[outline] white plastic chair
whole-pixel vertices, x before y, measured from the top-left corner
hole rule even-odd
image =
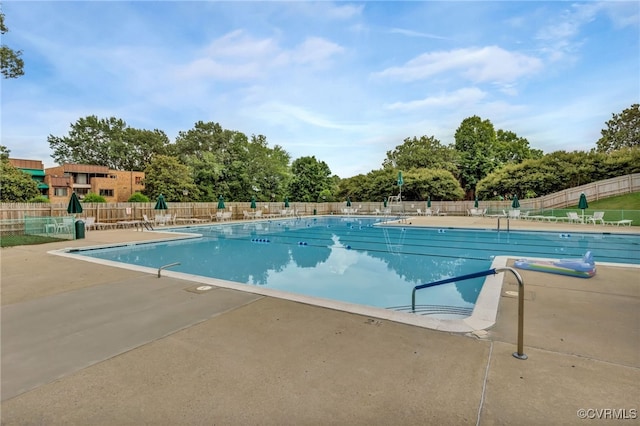
[[[598,221],[601,225],[605,225],[604,216],[605,212],[599,211],[601,212],[594,212],[593,216],[589,217],[588,220],[589,221],[593,223],[595,226]]]

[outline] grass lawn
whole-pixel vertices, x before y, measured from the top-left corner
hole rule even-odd
[[[33,235],[11,235],[0,237],[0,247],[9,247],[23,245],[30,245],[39,244],[62,241],[62,239],[52,237]]]
[[[632,226],[640,226],[640,193],[631,193],[629,194],[621,195],[595,201],[588,200],[588,209],[585,210],[585,215],[592,215],[596,211],[605,211],[604,221],[632,220]],[[569,209],[572,211],[581,212],[577,205]]]

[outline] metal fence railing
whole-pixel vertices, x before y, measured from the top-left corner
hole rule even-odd
[[[0,237],[4,238],[22,236],[33,236],[50,237],[58,239],[63,239],[72,240],[76,238],[75,218],[72,216],[64,216],[56,217],[46,216],[42,217],[26,216],[21,220],[4,220],[0,221]]]

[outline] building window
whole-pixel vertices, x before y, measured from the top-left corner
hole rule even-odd
[[[79,174],[77,174],[75,178],[75,183],[80,184],[88,184],[88,179],[87,174],[81,173]]]
[[[99,191],[99,195],[106,197],[113,197],[114,192],[113,189],[100,189]]]
[[[136,176],[135,179],[135,184],[137,185],[141,185],[142,183],[142,177],[140,176]]]
[[[87,195],[89,191],[89,189],[87,188],[75,188],[75,191],[79,197],[83,197]]]
[[[57,187],[55,188],[54,189],[54,195],[57,196],[67,196],[68,192],[66,187]]]

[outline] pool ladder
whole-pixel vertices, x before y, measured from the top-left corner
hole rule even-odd
[[[415,296],[417,290],[449,283],[461,281],[490,275],[494,275],[501,272],[509,271],[515,276],[518,282],[518,333],[517,352],[513,352],[513,356],[518,359],[525,360],[529,357],[523,353],[523,339],[524,317],[524,283],[522,278],[516,270],[510,267],[501,267],[479,272],[446,279],[420,285],[413,288],[412,293],[412,311],[414,314],[416,309]]]
[[[507,224],[506,231],[509,232],[510,232],[510,225],[509,218],[508,216],[503,218],[507,219],[506,220]],[[497,232],[500,232],[500,221],[501,217],[499,215],[497,218]]]

